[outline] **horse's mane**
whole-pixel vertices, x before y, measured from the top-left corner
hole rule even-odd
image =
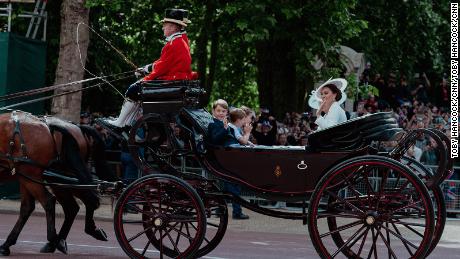
[[[93,139],[90,150],[92,158],[96,172],[96,174],[101,180],[110,181],[118,181],[118,178],[109,167],[107,163],[106,155],[105,150],[105,145],[104,141],[101,136],[96,129],[90,126],[86,125],[79,125],[82,132],[87,138],[91,138]]]
[[[72,173],[74,173],[81,183],[87,184],[92,182],[92,178],[91,174],[86,167],[84,160],[81,156],[79,145],[71,133],[63,125],[55,124],[47,124],[51,132],[57,131],[62,134],[62,138],[61,153],[59,158],[59,162],[64,163],[64,165],[70,169]]]

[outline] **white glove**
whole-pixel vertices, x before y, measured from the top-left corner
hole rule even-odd
[[[141,68],[144,73],[149,74],[153,69],[153,64],[149,64],[145,65],[145,66]]]
[[[144,75],[143,68],[137,68],[137,69],[134,73],[137,78],[142,77]]]
[[[153,64],[148,64],[142,67],[136,69],[135,74],[136,77],[140,77],[150,73],[151,72],[153,68]]]

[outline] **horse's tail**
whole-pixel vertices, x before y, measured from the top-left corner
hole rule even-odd
[[[115,181],[119,180],[113,172],[108,165],[106,157],[104,140],[102,138],[95,128],[87,125],[80,125],[79,127],[84,135],[88,138],[92,138],[93,140],[90,150],[91,150],[91,154],[94,165],[96,171],[96,175],[102,180],[109,181]]]
[[[87,184],[92,182],[92,177],[90,172],[87,168],[83,158],[81,157],[80,148],[77,142],[69,131],[65,127],[61,127],[54,125],[49,125],[50,131],[53,132],[58,132],[62,134],[62,141],[61,148],[60,161],[68,168],[74,173],[81,183]]]

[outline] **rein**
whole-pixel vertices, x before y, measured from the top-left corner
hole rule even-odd
[[[33,103],[38,102],[57,97],[74,93],[79,92],[96,87],[98,87],[105,84],[107,82],[104,82],[84,87],[81,88],[76,90],[68,91],[61,93],[35,99],[22,102],[0,107],[0,111],[5,110],[10,110],[15,107]],[[112,80],[109,82],[114,82],[126,79],[132,77],[132,75]],[[129,72],[124,72],[127,73]],[[38,90],[40,89],[35,89]],[[29,95],[24,95],[27,96]]]
[[[113,77],[130,73],[134,72],[132,71],[127,71],[129,72],[125,72],[117,74],[106,76],[95,77],[63,84],[54,85],[46,87],[35,89],[19,92],[6,95],[2,96],[0,96],[0,101],[5,101],[14,99],[24,97],[35,95],[46,92],[69,86],[88,82],[100,79],[108,78],[109,77]]]
[[[90,184],[86,185],[78,184],[72,184],[56,183],[52,183],[35,179],[32,177],[26,174],[17,171],[16,174],[29,180],[35,183],[42,185],[54,187],[62,187],[75,189],[96,190],[100,190],[100,184]]]

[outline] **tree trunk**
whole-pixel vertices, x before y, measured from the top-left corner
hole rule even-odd
[[[81,25],[79,29],[79,46],[81,53],[81,58],[78,50],[77,41],[77,25],[81,22],[88,24],[89,16],[89,9],[85,7],[85,0],[63,0],[61,8],[61,21],[60,42],[59,57],[56,72],[55,84],[59,84],[82,80],[85,73],[82,64],[86,64],[87,51],[89,40],[89,32],[87,26]],[[79,122],[79,118],[81,107],[82,92],[75,93],[54,98],[52,103],[51,112],[58,117],[68,121]],[[55,90],[55,94],[59,94],[67,91],[78,90],[82,88],[81,84],[79,84]]]
[[[258,74],[257,78],[260,102],[260,106],[270,108],[272,114],[276,116],[279,121],[283,119],[285,112],[298,111],[298,103],[295,58],[289,50],[293,50],[293,44],[291,39],[277,40],[270,40],[261,42],[256,45]]]
[[[216,21],[212,23],[213,31],[211,38],[210,56],[209,61],[209,74],[206,80],[205,91],[206,89],[205,103],[209,103],[209,99],[213,86],[213,85],[215,78],[215,73],[216,69],[218,52],[219,44],[219,39],[218,26]]]
[[[198,61],[198,68],[199,78],[202,85],[204,88],[206,85],[207,74],[208,50],[209,34],[211,30],[210,30],[209,26],[212,22],[215,10],[213,1],[207,1],[206,5],[205,14],[202,27],[201,26],[201,31],[197,40],[197,46],[196,50]]]
[[[272,66],[273,64],[271,58],[271,50],[270,41],[264,41],[256,43],[256,54],[257,76],[257,80],[259,96],[259,101],[260,107],[269,107],[273,108],[272,82],[271,80]]]

